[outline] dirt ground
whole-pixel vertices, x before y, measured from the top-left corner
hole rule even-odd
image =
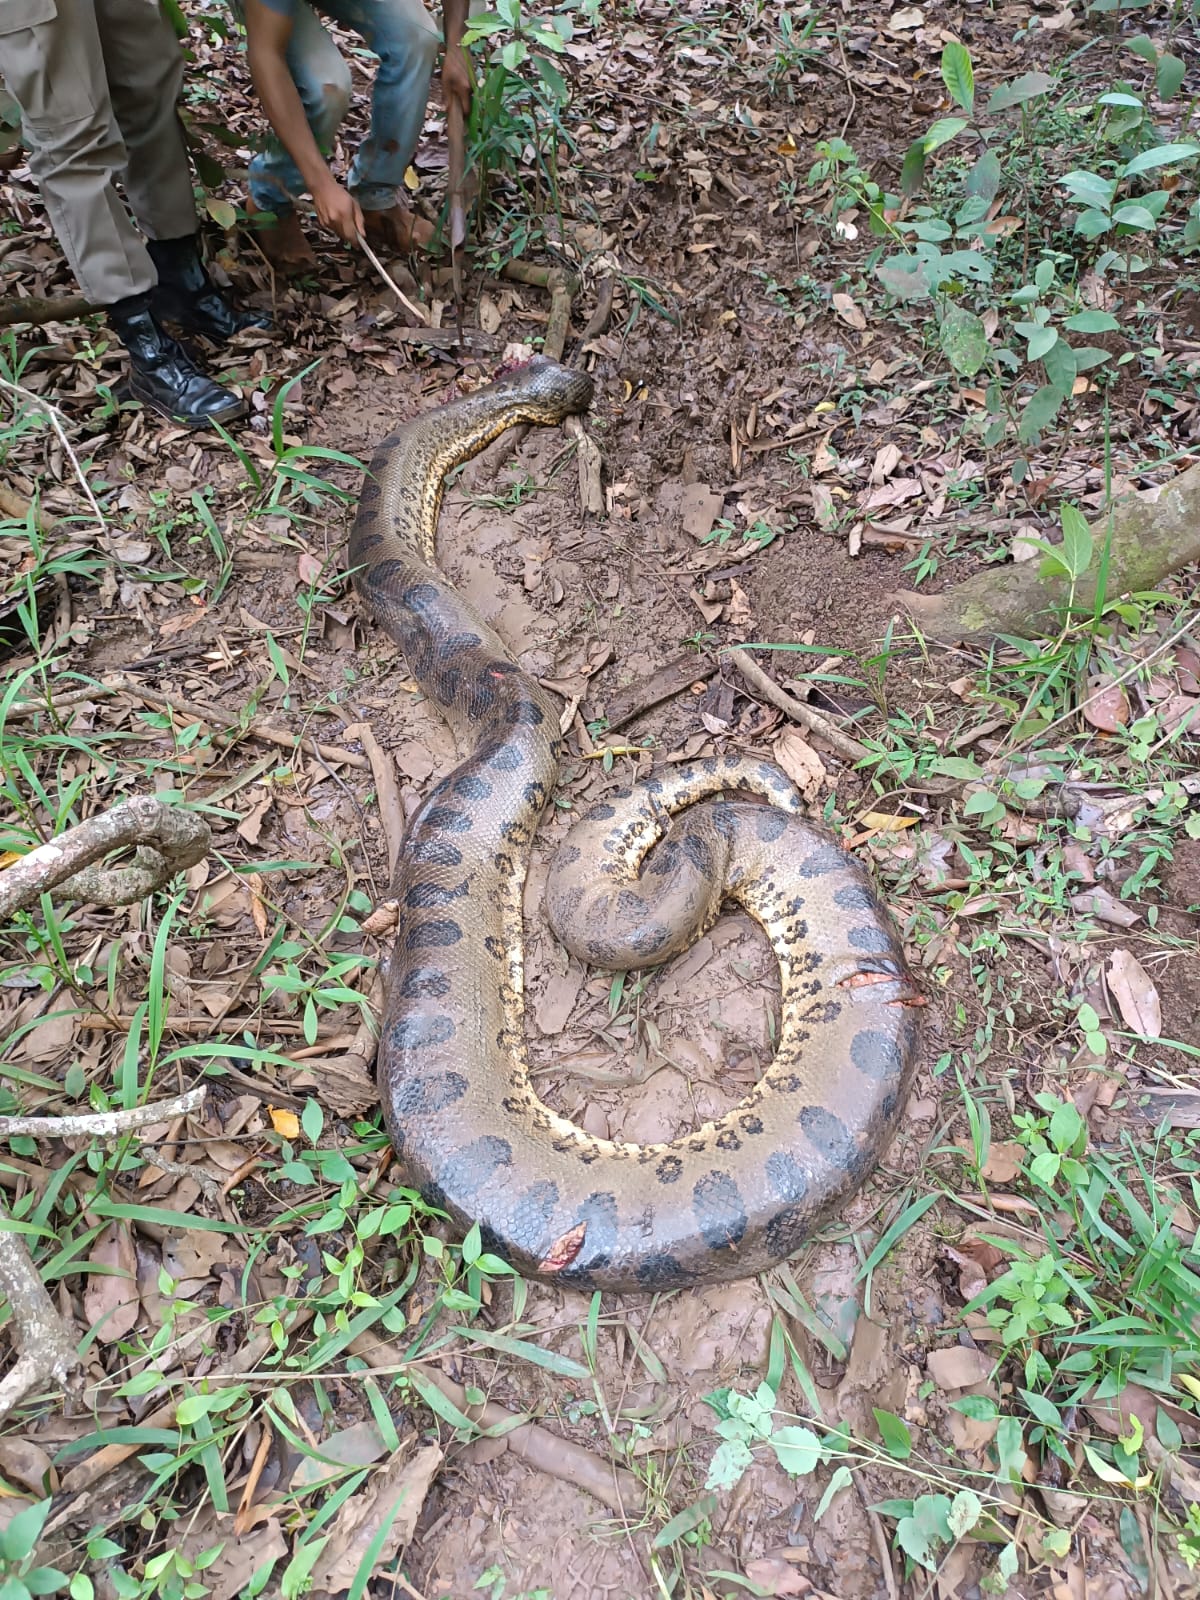
[[[829,244],[806,218],[804,182],[814,141],[845,132],[880,182],[895,182],[906,145],[942,106],[935,65],[942,38],[960,36],[999,80],[1089,37],[1079,14],[1025,5],[929,5],[915,32],[846,10],[843,51],[770,79],[762,29],[721,37],[712,5],[683,5],[643,4],[620,26],[579,44],[563,259],[584,265],[576,335],[605,274],[618,281],[613,320],[588,346],[598,397],[586,427],[603,454],[606,516],[581,512],[575,457],[559,434],[532,434],[516,459],[468,468],[445,502],[439,550],[445,569],[527,669],[579,702],[559,794],[575,811],[660,762],[733,749],[770,753],[788,728],[713,651],[734,641],[821,645],[855,683],[818,688],[815,703],[880,726],[863,665],[896,630],[885,682],[889,709],[952,706],[957,654],[923,655],[905,635],[893,591],[909,586],[912,533],[858,547],[813,515],[812,456],[835,451],[844,492],[857,493],[885,445],[920,463],[931,525],[946,528],[933,501],[954,480],[972,479],[992,514],[1013,494],[997,465],[963,457],[952,391],[926,398],[924,332],[917,321],[848,323],[824,300],[779,286],[830,272]],[[327,502],[303,523],[276,509],[237,517],[242,470],[225,446],[126,413],[97,448],[127,562],[55,624],[73,671],[124,676],[122,693],[89,714],[129,738],[120,759],[159,764],[159,781],[226,808],[213,861],[188,879],[196,899],[174,959],[197,1016],[216,1013],[261,950],[255,890],[299,927],[320,927],[347,883],[384,898],[387,850],[369,769],[307,759],[222,796],[263,749],[249,742],[219,761],[163,728],[155,695],[235,712],[255,696],[259,718],[358,754],[364,721],[394,760],[407,808],[457,761],[453,738],[412,685],[393,647],[359,617],[343,578],[348,514]],[[930,998],[923,1063],[894,1148],[850,1209],[790,1269],[791,1288],[775,1278],[624,1302],[599,1331],[594,1378],[617,1422],[610,1433],[584,1384],[478,1352],[450,1373],[636,1472],[649,1497],[648,1532],[697,1495],[714,1442],[711,1391],[756,1388],[780,1306],[828,1420],[871,1434],[873,1407],[904,1417],[961,1462],[985,1464],[988,1427],[968,1420],[928,1376],[928,1351],[972,1340],[957,1318],[964,1299],[939,1209],[924,1215],[865,1285],[861,1263],[902,1193],[921,1192],[926,1162],[953,1173],[946,1149],[967,1136],[962,1101],[938,1059],[973,1047],[986,1012],[955,924],[920,920],[931,880],[920,862],[860,819],[880,803],[871,783],[817,743],[822,771],[810,795],[875,862]],[[527,889],[529,1039],[541,1093],[591,1133],[638,1142],[665,1139],[734,1105],[770,1061],[779,982],[768,944],[748,917],[729,914],[693,951],[613,1008],[609,980],[568,960],[539,920],[546,865],[571,816],[560,806],[544,823]],[[538,290],[472,277],[469,320],[498,316],[479,367],[414,346],[368,273],[326,244],[319,289],[275,287],[244,241],[221,254],[240,290],[275,308],[280,332],[229,359],[238,380],[260,384],[248,447],[261,467],[271,462],[270,405],[280,377],[303,373],[286,399],[285,440],[365,456],[396,423],[480,380],[506,348],[541,334],[547,302]],[[627,1529],[594,1499],[487,1439],[448,1447],[409,1553],[410,1594],[466,1600],[499,1568],[503,1599],[642,1600],[656,1592],[636,1507]],[[816,1522],[820,1485],[758,1460],[714,1506],[691,1592],[976,1599],[987,1548],[961,1545],[937,1574],[905,1579],[873,1505],[912,1486],[868,1463]],[[1066,1081],[1046,997],[1063,976],[1049,950],[1015,937],[1002,958],[1014,1012],[992,1041],[987,1073],[1025,1095]],[[1164,880],[1158,929],[1171,937],[1148,957],[1163,1006],[1163,1036],[1200,1049],[1200,842],[1180,842]],[[1081,1588],[1048,1566],[1007,1593],[1129,1600],[1143,1592],[1108,1510],[1082,1517]],[[120,361],[65,324],[26,376],[82,418]],[[620,731],[645,753],[591,760],[613,698],[688,651],[696,656],[696,682]],[[583,1361],[587,1297],[532,1285],[525,1314],[547,1348]],[[210,574],[213,556],[189,508],[207,487],[236,529],[230,586],[215,606],[190,592],[184,574]],[[42,217],[19,171],[8,191],[31,289],[65,284]],[[740,530],[764,520],[777,535],[761,552],[702,540],[723,517]],[[439,182],[440,126],[433,120],[416,164],[426,194]],[[71,468],[48,446],[51,510],[72,502]],[[942,819],[938,798],[911,796],[930,828]],[[789,1378],[780,1398],[803,1416],[810,1403]],[[1101,486],[1095,461],[1080,467],[1079,494]],[[244,87],[244,68],[229,45],[222,68]],[[287,1013],[268,1001],[257,1042]],[[1033,9],[1059,30],[1021,33]],[[351,468],[315,466],[353,491]],[[979,552],[945,564],[955,578],[971,570]],[[504,1288],[490,1311],[494,1327],[508,1322]],[[361,939],[337,932],[328,948],[352,952]],[[781,681],[799,668],[763,656]],[[307,865],[249,878],[273,861]],[[269,640],[291,671],[272,674]],[[637,294],[647,284],[668,318]]]

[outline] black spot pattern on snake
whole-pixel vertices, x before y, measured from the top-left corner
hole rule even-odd
[[[608,820],[615,816],[615,807],[605,802],[595,804],[589,808],[585,820],[589,822]]]
[[[902,1070],[903,1058],[899,1041],[890,1035],[877,1030],[864,1029],[858,1032],[851,1041],[850,1056],[854,1066],[866,1076],[876,1081],[885,1082],[900,1075]]]
[[[738,1185],[729,1173],[713,1170],[698,1179],[693,1188],[693,1211],[702,1235],[710,1249],[716,1250],[735,1247],[742,1241],[748,1225],[748,1217]]]
[[[771,843],[777,841],[788,828],[789,818],[787,814],[769,806],[760,806],[756,808],[755,827],[756,836],[763,842]]]
[[[531,697],[526,697],[516,702],[512,709],[512,721],[516,726],[535,727],[541,726],[545,719],[545,714],[541,706]]]
[[[534,781],[525,785],[523,792],[523,798],[526,805],[539,810],[546,800],[546,788],[540,781]]]
[[[438,968],[418,967],[407,971],[397,991],[401,998],[439,998],[444,996],[450,991],[451,985],[449,976]]]
[[[512,1165],[512,1149],[508,1141],[498,1136],[489,1134],[471,1141],[445,1159],[437,1175],[438,1182],[444,1194],[456,1201],[473,1196],[500,1169]]]
[[[393,579],[402,579],[406,571],[406,562],[391,557],[373,563],[367,575],[373,587],[382,587],[386,591]]]
[[[714,774],[717,772],[719,763],[716,757],[707,757],[700,761],[699,766],[700,770],[706,774]],[[691,774],[689,773],[685,775],[681,773],[681,777],[685,777],[690,778]]]
[[[623,889],[618,892],[616,899],[615,908],[618,915],[625,920],[631,920],[645,914],[647,908],[644,898],[634,890]]]
[[[780,1200],[792,1205],[802,1202],[808,1192],[809,1180],[807,1172],[789,1151],[776,1151],[769,1156],[765,1164],[766,1175],[773,1191]]]
[[[662,1184],[671,1184],[677,1181],[683,1172],[683,1164],[680,1158],[672,1154],[668,1154],[662,1158],[656,1167],[655,1172],[658,1182]]]
[[[490,797],[493,791],[491,783],[474,773],[464,773],[453,780],[452,786],[453,792],[457,795],[470,800],[481,800]]]
[[[656,876],[665,876],[676,871],[680,855],[679,841],[672,839],[666,839],[656,847],[650,857],[646,870],[648,874]]]
[[[468,814],[451,807],[437,805],[429,809],[422,820],[429,827],[451,833],[463,833],[471,831],[474,823]]]
[[[777,1260],[784,1260],[796,1252],[808,1237],[811,1231],[808,1210],[804,1205],[790,1205],[784,1207],[769,1220],[764,1231],[765,1242],[770,1255]]]
[[[427,609],[433,610],[435,614],[444,602],[442,593],[437,585],[427,582],[418,582],[405,590],[400,596],[399,602],[401,606],[420,616]],[[392,566],[402,575],[405,569],[405,563],[397,561],[378,564],[372,571],[378,573],[384,565]]]
[[[801,1110],[797,1119],[805,1134],[818,1152],[833,1166],[849,1166],[856,1152],[856,1147],[848,1128],[840,1117],[821,1106],[809,1105]]]
[[[505,948],[501,940],[492,935],[487,935],[484,941],[484,946],[487,953],[496,959],[503,959],[505,955]]]
[[[861,927],[851,929],[846,933],[847,941],[854,949],[879,953],[891,950],[893,942],[885,928],[873,925],[865,925]]]
[[[735,754],[730,753],[725,756],[725,766],[727,770],[735,770],[740,764],[742,758]]]
[[[681,841],[682,854],[703,876],[711,873],[713,863],[711,847],[705,839],[693,832],[688,832]]]
[[[555,864],[556,867],[564,867],[576,863],[581,857],[581,852],[578,846],[565,843],[558,848]]]
[[[355,555],[361,555],[374,548],[383,542],[384,537],[380,532],[360,534],[355,540]]]
[[[777,1075],[772,1075],[769,1081],[772,1089],[788,1094],[799,1092],[804,1088],[804,1079],[794,1073],[781,1073]]]
[[[406,948],[411,949],[434,948],[445,948],[462,940],[462,930],[458,923],[451,920],[434,919],[420,924],[410,930],[406,938]]]
[[[483,642],[480,636],[473,632],[464,631],[451,634],[440,641],[437,646],[437,653],[440,659],[447,660],[465,650],[479,646]]]
[[[624,801],[632,797],[633,790],[627,786],[621,786],[611,791],[613,799]]]
[[[467,1093],[470,1084],[464,1075],[454,1072],[433,1072],[406,1079],[396,1087],[393,1096],[393,1105],[396,1115],[405,1120],[437,1113],[459,1100]]]
[[[692,1282],[693,1275],[670,1252],[662,1252],[649,1256],[636,1267],[639,1286],[647,1290],[663,1289]]]
[[[519,768],[524,760],[524,754],[519,748],[510,744],[501,744],[496,750],[487,757],[487,764],[497,771],[513,771]]]
[[[455,1036],[457,1029],[451,1018],[445,1015],[415,1015],[394,1019],[388,1026],[386,1032],[386,1043],[392,1049],[416,1049],[429,1047],[446,1042]]]
[[[744,1134],[755,1136],[762,1133],[764,1126],[760,1117],[751,1113],[741,1113],[738,1118],[739,1126]]]
[[[723,1151],[732,1153],[742,1148],[742,1141],[732,1129],[725,1129],[717,1136],[716,1145]]]
[[[671,930],[662,924],[653,922],[636,931],[629,941],[630,947],[638,956],[651,956],[662,950],[671,937]]]
[[[846,870],[847,861],[846,854],[833,844],[824,844],[816,848],[799,864],[797,869],[803,878],[812,878]]]
[[[842,910],[869,910],[873,908],[873,897],[865,886],[858,884],[851,884],[838,889],[834,896],[834,903]]]
[[[432,883],[418,883],[411,886],[406,894],[404,904],[411,908],[429,908],[443,905],[464,897],[469,893],[469,884],[466,880],[451,889]]]
[[[412,860],[427,864],[446,866],[457,866],[462,864],[462,852],[455,846],[443,840],[422,837],[413,841],[405,850]]]
[[[512,1208],[513,1232],[522,1249],[539,1258],[544,1255],[551,1241],[548,1236],[549,1224],[559,1200],[559,1188],[553,1180],[541,1179],[535,1181],[516,1198]]]

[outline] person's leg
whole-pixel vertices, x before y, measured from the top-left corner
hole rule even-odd
[[[94,4],[89,0],[64,0],[39,6],[35,0],[20,0],[0,11],[0,73],[21,110],[30,163],[53,227],[82,292],[101,307],[151,289],[157,278],[150,257],[112,183],[126,163],[126,152],[111,108]],[[42,18],[17,27],[13,23],[38,17]]]
[[[270,327],[269,316],[234,308],[209,279],[198,250],[198,228],[191,172],[177,106],[185,66],[181,47],[160,9],[140,0],[94,0],[111,104],[128,156],[123,180],[131,208],[148,241],[148,250],[158,275],[154,306],[158,314],[190,331],[223,342],[244,329]]]
[[[11,0],[0,14],[0,73],[21,108],[31,165],[57,236],[83,292],[106,313],[131,357],[130,389],[134,397],[187,426],[201,426],[213,420],[231,421],[245,412],[244,402],[200,372],[185,351],[164,333],[153,314],[150,297],[157,280],[155,265],[113,186],[113,176],[125,168],[127,156],[110,100],[95,0]]]
[[[420,0],[322,0],[323,7],[338,21],[360,33],[367,45],[379,58],[373,90],[370,131],[353,162],[347,185],[362,207],[370,233],[392,247],[407,248],[415,242],[426,242],[433,232],[427,224],[417,223],[398,201],[403,194],[403,177],[414,155],[423,126],[432,74],[440,46],[440,33]]]

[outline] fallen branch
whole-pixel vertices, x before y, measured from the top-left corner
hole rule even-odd
[[[427,312],[413,303],[403,292],[389,274],[376,254],[363,236],[358,234],[358,243],[381,278],[400,303],[416,320],[421,327],[428,326],[429,316]]]
[[[12,1115],[0,1116],[0,1138],[19,1136],[69,1137],[77,1135],[89,1135],[101,1138],[115,1138],[126,1132],[186,1115],[199,1109],[207,1093],[207,1085],[203,1084],[171,1100],[99,1113],[84,1113],[55,1116],[30,1116]]]
[[[100,531],[106,534],[108,525],[76,453],[68,437],[63,416],[53,404],[19,384],[0,377],[0,387],[21,398],[44,414],[51,425],[83,491]]]
[[[800,701],[776,684],[743,648],[730,648],[724,654],[754,689],[773,705],[810,732],[821,738],[846,759],[858,763],[870,754],[865,746],[844,732],[822,714]]]
[[[123,905],[141,899],[205,857],[212,841],[207,824],[197,814],[167,805],[152,796],[131,798],[42,844],[0,871],[0,921],[5,921],[44,892],[56,889],[66,896],[96,904]],[[101,868],[91,865],[115,849],[139,846],[133,865],[121,868]]]
[[[370,763],[381,820],[384,830],[388,853],[389,874],[394,870],[405,830],[405,814],[393,762],[382,749],[369,725],[364,723],[348,726],[345,731],[347,738],[356,739],[362,744]]]
[[[40,326],[52,321],[73,321],[101,313],[103,308],[93,304],[82,296],[72,296],[49,299],[34,297],[9,296],[0,298],[0,327],[23,323]]]
[[[58,1312],[35,1269],[19,1234],[9,1231],[10,1219],[0,1210],[0,1290],[9,1307],[14,1327],[10,1336],[19,1358],[0,1383],[0,1419],[8,1415],[30,1391],[51,1380],[63,1388],[72,1385],[81,1365],[76,1348],[76,1340]]]
[[[707,680],[716,672],[716,661],[689,654],[677,657],[647,677],[617,691],[603,703],[606,733],[615,733],[665,700],[689,689],[693,684]]]
[[[640,1512],[644,1502],[643,1489],[630,1471],[616,1467],[571,1440],[563,1439],[535,1422],[513,1426],[515,1415],[494,1401],[473,1405],[468,1402],[465,1389],[434,1367],[422,1364],[421,1372],[447,1399],[482,1429],[509,1428],[499,1436],[508,1450],[537,1469],[583,1490],[621,1516]],[[397,1346],[380,1340],[372,1334],[361,1335],[352,1340],[348,1349],[375,1370],[406,1371],[410,1366]]]
[[[890,597],[904,605],[926,635],[943,643],[1007,633],[1032,639],[1057,629],[1067,603],[1090,611],[1097,597],[1098,575],[1094,567],[1079,580],[1072,595],[1069,579],[1042,576],[1040,560],[990,568],[937,595],[903,591]],[[1124,497],[1090,527],[1096,557],[1109,545],[1104,598],[1111,601],[1123,594],[1154,589],[1163,577],[1200,559],[1200,466],[1198,462],[1162,487]]]

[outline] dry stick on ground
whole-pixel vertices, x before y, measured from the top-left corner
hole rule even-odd
[[[164,696],[146,688],[136,681],[119,676],[106,681],[104,688],[121,690],[152,705],[210,725],[223,731],[235,732],[289,750],[297,750],[329,762],[339,762],[365,771],[369,765],[367,757],[265,725],[255,719],[243,726],[240,718],[211,707],[197,705],[175,696]]]
[[[99,1113],[85,1113],[56,1116],[30,1116],[10,1115],[0,1116],[0,1139],[23,1135],[61,1138],[82,1135],[104,1138],[115,1138],[126,1132],[186,1115],[199,1109],[207,1093],[207,1086],[203,1084],[173,1099],[140,1106]]]
[[[429,324],[429,314],[409,300],[385,269],[381,261],[361,234],[358,237],[358,243],[379,275],[407,312],[416,318],[418,323],[423,327]]]
[[[731,648],[724,653],[751,686],[773,705],[809,731],[824,740],[849,761],[859,762],[870,754],[865,746],[846,734],[825,716],[800,701],[776,684],[743,648]]]
[[[690,689],[693,684],[704,682],[716,672],[717,664],[713,659],[706,660],[693,655],[682,655],[667,663],[649,676],[615,692],[604,704],[606,733],[615,733],[662,702]]]
[[[42,893],[55,888],[75,898],[104,905],[121,905],[133,902],[161,887],[169,878],[203,860],[211,844],[209,830],[202,818],[144,795],[129,799],[30,851],[0,872],[0,922],[4,922]],[[91,865],[114,849],[139,846],[136,863],[124,868],[100,869]]]
[[[1164,576],[1200,559],[1200,465],[1196,463],[1163,487],[1119,499],[1105,515],[1089,525],[1097,556],[1110,541],[1104,599],[1113,600],[1125,593],[1153,589]],[[1058,626],[1054,619],[1072,596],[1069,579],[1040,576],[1041,560],[1023,563],[993,567],[937,595],[903,591],[891,597],[903,604],[926,635],[942,643],[1006,633],[1033,639]],[[1096,599],[1099,574],[1093,569],[1076,583],[1074,605],[1090,610]]]
[[[70,462],[97,524],[103,534],[107,532],[108,524],[67,435],[64,419],[56,407],[42,397],[23,387],[4,378],[0,378],[0,387],[21,398],[44,413],[51,424],[62,447]]]
[[[81,295],[49,299],[34,297],[9,296],[0,298],[0,326],[9,326],[19,323],[26,323],[37,326],[53,321],[74,321],[93,314],[100,314],[103,308],[93,304]]]
[[[570,1483],[588,1493],[619,1515],[637,1514],[643,1508],[643,1491],[634,1474],[624,1469],[615,1469],[594,1453],[536,1423],[524,1423],[501,1435],[506,1448],[536,1469]],[[514,1414],[493,1401],[474,1406],[468,1403],[464,1388],[433,1367],[423,1364],[420,1371],[435,1387],[482,1430],[512,1424]],[[353,1339],[347,1348],[375,1370],[408,1371],[409,1365],[399,1348],[368,1333]]]
[[[98,903],[124,904],[158,888],[171,876],[203,858],[210,845],[209,829],[200,817],[168,806],[154,797],[139,797],[126,801],[38,847],[0,872],[0,921],[5,921],[49,890],[58,889]],[[9,1231],[0,1212],[0,1288],[10,1309],[18,1361],[0,1384],[0,1419],[13,1409],[30,1390],[51,1379],[65,1386],[79,1369],[74,1337],[54,1306],[18,1233]],[[5,1119],[9,1131],[82,1132],[81,1123],[128,1121],[129,1112],[102,1117]],[[138,860],[128,868],[102,869],[92,865],[114,849],[138,845]],[[152,1120],[180,1112],[155,1106]]]

